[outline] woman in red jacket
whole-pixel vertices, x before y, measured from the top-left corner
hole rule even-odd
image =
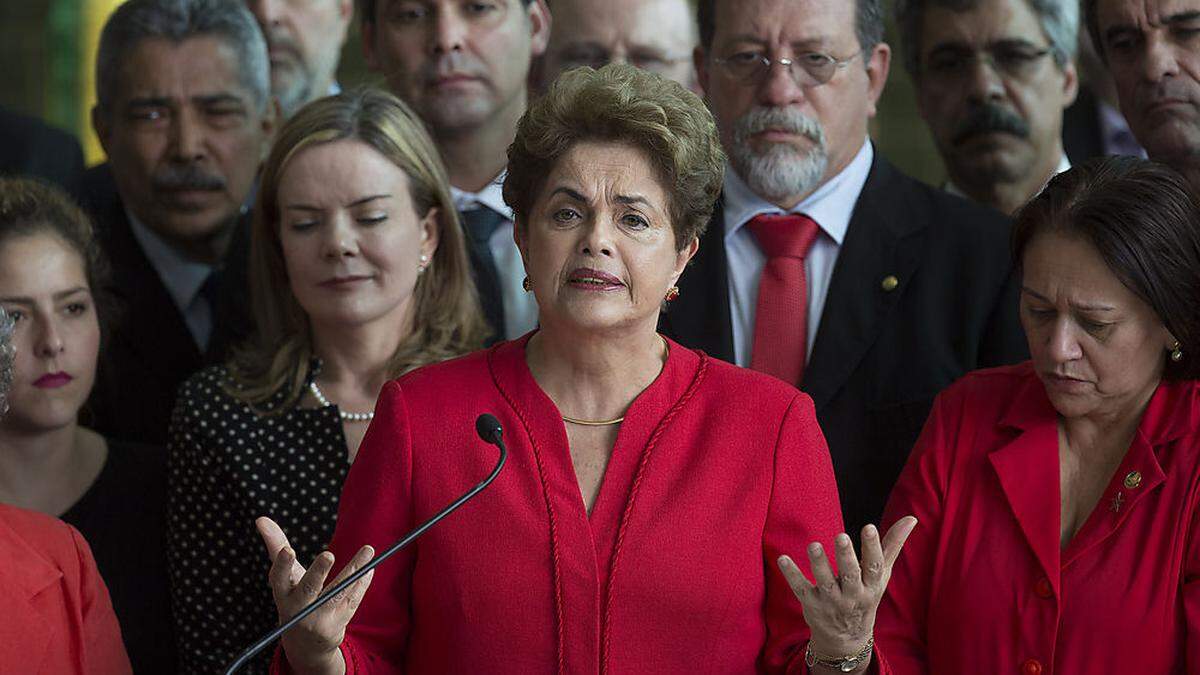
[[[897,673],[1122,673],[1161,674],[1200,671],[1200,363],[1200,208],[1182,178],[1161,165],[1126,157],[1085,164],[1059,176],[1019,214],[1014,233],[1014,253],[1023,273],[1021,313],[1033,361],[969,375],[941,395],[890,500],[884,521],[912,513],[921,521],[896,569],[879,616],[877,637]]]
[[[128,675],[131,670],[107,590],[97,570],[88,545],[78,531],[66,523],[43,514],[0,504],[0,672],[54,675]],[[7,399],[12,373],[14,320],[0,307],[0,415],[7,411]]]
[[[892,563],[913,522],[898,525],[885,543],[868,527],[861,564],[844,533],[830,459],[809,398],[781,381],[722,363],[663,339],[655,330],[660,310],[694,252],[721,186],[723,161],[714,121],[699,99],[678,85],[626,65],[568,72],[524,115],[511,148],[504,195],[516,214],[516,238],[539,309],[540,330],[467,357],[420,369],[387,385],[344,489],[331,551],[354,571],[378,548],[398,538],[480,479],[495,462],[495,450],[477,438],[473,421],[486,411],[500,418],[510,453],[508,465],[489,489],[376,571],[369,593],[364,583],[286,635],[278,665],[302,673],[393,673],[800,672],[812,667],[857,672],[887,665],[871,644],[874,614]],[[275,562],[270,579],[281,616],[291,616],[322,587],[335,558],[322,553],[307,571],[297,563],[280,531],[264,519],[260,526]],[[817,585],[811,585],[786,555],[807,552]],[[842,577],[835,577],[823,548],[833,546]]]

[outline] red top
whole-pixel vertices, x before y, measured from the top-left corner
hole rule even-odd
[[[1133,443],[1092,513],[1065,549],[1060,551],[1060,511],[1057,414],[1029,363],[970,374],[940,396],[887,506],[885,524],[912,513],[920,520],[899,558],[875,630],[895,672],[940,674],[1161,673],[1200,672],[1200,429],[1200,384],[1194,381],[1161,384],[1147,406]]]
[[[131,670],[107,590],[97,571],[90,549],[78,531],[62,521],[42,514],[0,504],[0,673],[20,673],[54,675],[128,675]]]
[[[803,651],[808,635],[801,608],[773,561],[783,552],[805,561],[805,545],[816,539],[829,547],[842,522],[830,459],[809,398],[776,379],[716,361],[672,343],[662,374],[630,405],[591,515],[585,510],[559,411],[536,384],[526,364],[524,339],[416,371],[386,386],[344,488],[332,550],[344,562],[365,542],[382,549],[483,478],[496,461],[498,451],[475,436],[475,417],[489,411],[500,420],[510,454],[506,468],[488,489],[380,568],[341,645],[349,673],[803,673]]]

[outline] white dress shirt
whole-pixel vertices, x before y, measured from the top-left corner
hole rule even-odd
[[[515,339],[532,330],[537,324],[538,310],[533,294],[524,291],[522,283],[526,275],[525,268],[513,238],[513,213],[502,198],[502,184],[506,173],[502,172],[478,193],[467,192],[451,186],[451,192],[455,207],[459,212],[482,208],[488,208],[504,216],[507,221],[495,230],[488,242],[498,274],[505,319],[503,331],[505,339]]]
[[[807,355],[811,355],[834,268],[855,206],[867,179],[873,160],[873,145],[864,139],[862,148],[845,168],[789,211],[785,211],[758,196],[727,166],[724,182],[724,241],[728,261],[730,305],[735,360],[738,366],[748,367],[751,359],[760,278],[767,259],[752,232],[745,225],[756,215],[790,213],[806,215],[819,225],[819,232],[804,262],[807,285]]]
[[[213,309],[199,292],[214,270],[213,266],[188,259],[155,232],[143,224],[127,209],[126,214],[134,236],[152,265],[181,314],[200,352],[206,351],[213,327]]]

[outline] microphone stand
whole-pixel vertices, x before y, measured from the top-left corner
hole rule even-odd
[[[332,598],[345,590],[382,562],[409,544],[488,486],[497,476],[506,462],[507,450],[502,438],[501,426],[494,416],[485,413],[478,418],[476,424],[477,431],[483,440],[498,447],[500,451],[499,459],[488,476],[457,499],[420,525],[344,580],[324,592],[309,605],[240,654],[226,669],[225,675],[232,675],[286,632]]]

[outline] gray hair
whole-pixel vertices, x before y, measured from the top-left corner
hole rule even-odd
[[[235,51],[242,85],[252,93],[260,110],[264,109],[270,98],[270,78],[268,54],[264,36],[254,17],[241,0],[127,0],[115,10],[103,28],[99,45],[96,67],[97,98],[101,110],[111,110],[114,95],[118,92],[123,61],[142,40],[155,38],[164,39],[176,44],[193,37],[209,36],[221,39]]]
[[[885,31],[884,12],[881,0],[856,0],[855,31],[860,48],[864,53],[863,64],[869,64],[872,50],[883,40]],[[716,0],[696,0],[697,14],[697,25],[699,33],[700,45],[706,53],[711,51],[716,29]]]
[[[6,414],[8,407],[8,392],[12,381],[15,350],[12,344],[12,340],[15,324],[14,320],[0,307],[0,415]]]
[[[1063,68],[1074,60],[1078,45],[1078,33],[1080,25],[1080,0],[1024,0],[1034,12],[1043,32],[1049,41],[1052,56],[1059,67]],[[921,50],[922,30],[925,8],[930,4],[946,8],[956,12],[968,11],[978,6],[982,0],[895,0],[894,11],[902,49],[905,68],[914,79],[919,78]]]

